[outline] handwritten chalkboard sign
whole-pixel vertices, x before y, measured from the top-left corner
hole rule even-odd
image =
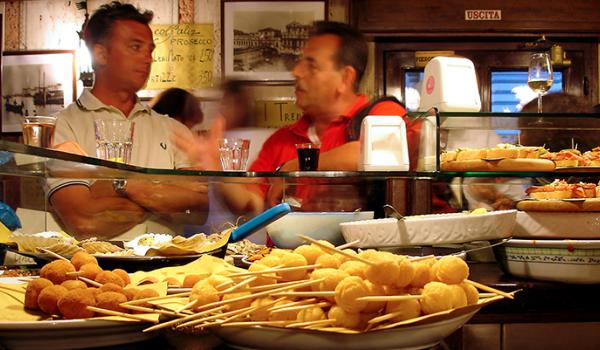
[[[185,88],[196,88],[211,87],[213,83],[213,71],[214,41],[213,24],[174,24],[170,25],[151,25],[156,47],[153,53],[153,66],[147,84],[146,89],[150,90],[174,87]]]

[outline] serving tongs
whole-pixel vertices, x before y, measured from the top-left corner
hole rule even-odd
[[[382,206],[386,217],[389,218],[394,218],[398,220],[405,220],[405,217],[396,210],[392,205],[386,204]]]

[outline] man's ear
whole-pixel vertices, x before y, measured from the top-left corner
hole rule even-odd
[[[99,44],[95,44],[93,47],[92,51],[92,55],[93,61],[96,66],[103,66],[107,64],[108,60],[108,49],[105,45]]]
[[[354,85],[357,78],[357,73],[355,69],[351,66],[348,65],[343,68],[342,73],[342,80],[344,88],[353,92],[354,92]]]

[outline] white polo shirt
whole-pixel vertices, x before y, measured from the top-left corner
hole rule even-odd
[[[167,169],[176,169],[189,167],[189,162],[185,153],[181,151],[171,142],[172,130],[176,128],[186,132],[191,132],[182,124],[167,116],[159,114],[138,100],[127,118],[118,108],[103,103],[93,95],[89,89],[85,89],[77,101],[71,104],[54,116],[57,116],[54,139],[54,144],[58,144],[68,141],[76,141],[89,156],[96,157],[96,149],[94,119],[121,119],[131,121],[134,125],[134,133],[130,164],[141,167]],[[91,180],[81,179],[47,179],[47,198],[51,197],[54,192],[66,186],[77,184],[89,186]],[[136,233],[140,233],[139,227]]]

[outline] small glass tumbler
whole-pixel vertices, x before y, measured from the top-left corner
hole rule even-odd
[[[302,171],[314,171],[318,170],[319,156],[320,150],[320,146],[312,143],[304,143],[300,144],[295,144],[298,156],[299,168]]]
[[[246,139],[240,139],[227,138],[219,140],[219,152],[221,165],[224,171],[245,171],[247,166],[250,146],[250,140]]]

